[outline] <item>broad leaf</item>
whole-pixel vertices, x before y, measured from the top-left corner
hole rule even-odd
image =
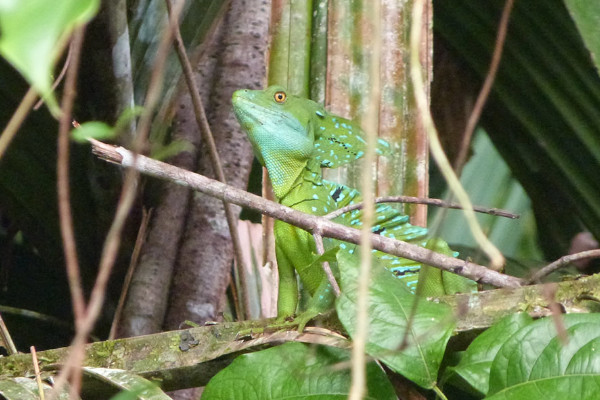
[[[322,346],[310,346],[300,343],[292,342],[277,347],[237,357],[231,365],[215,375],[206,387],[202,396],[203,400],[233,399],[242,400],[308,399],[339,400],[348,398],[351,379],[350,369],[335,365],[341,363],[349,363],[348,351]],[[396,399],[394,392],[381,367],[370,362],[367,366],[367,380],[368,392],[364,399]]]
[[[489,376],[492,363],[503,343],[516,331],[532,322],[532,318],[527,313],[516,313],[508,316],[499,321],[476,338],[467,349],[460,362],[456,367],[449,368],[449,372],[454,372],[465,380],[476,390],[483,394],[487,393],[489,384]]]
[[[600,346],[600,314],[571,314],[561,316],[568,338],[568,343],[563,344],[557,334],[555,323],[551,318],[542,319],[527,325],[505,340],[491,366],[489,388],[490,399],[553,399],[562,398],[585,399],[597,399],[600,385],[600,354],[597,350]]]
[[[427,301],[412,294],[401,280],[394,277],[392,273],[374,263],[373,268],[373,280],[370,285],[368,309],[370,333],[367,346],[367,354],[382,361],[392,369],[421,386],[430,389],[435,385],[440,364],[448,341],[453,331],[454,323],[451,310],[448,306]],[[352,337],[355,333],[356,315],[358,257],[340,251],[338,255],[338,265],[340,270],[342,293],[336,304],[339,319]],[[411,320],[411,310],[415,301],[418,301],[414,315]]]
[[[0,2],[0,28],[2,32],[0,39],[0,52],[36,89],[50,101],[49,105],[56,105],[51,95],[51,75],[61,47],[61,43],[75,26],[87,22],[96,12],[99,6],[99,0],[64,0],[60,1],[48,0],[8,1],[4,0]]]

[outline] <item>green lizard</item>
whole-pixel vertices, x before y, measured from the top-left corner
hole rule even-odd
[[[360,127],[352,121],[329,114],[319,103],[286,93],[285,88],[273,86],[263,90],[238,90],[233,95],[233,108],[238,121],[247,133],[256,156],[261,164],[267,168],[275,195],[281,204],[309,214],[324,215],[348,205],[361,202],[360,194],[356,190],[322,179],[321,168],[334,168],[358,159],[364,154],[365,144]],[[298,302],[297,274],[312,297],[305,312],[297,317],[300,329],[313,317],[331,308],[333,300],[332,290],[319,263],[314,262],[318,257],[312,235],[301,229],[280,221],[275,221],[274,230],[279,277],[278,316],[282,321],[295,315]],[[446,243],[440,240],[427,240],[427,228],[409,225],[407,216],[386,205],[376,205],[376,219],[372,228],[374,233],[428,247],[440,252],[453,255]],[[421,265],[414,261],[376,252],[378,258],[413,290],[416,286]],[[440,270],[435,269],[428,275],[427,286],[432,288],[426,295],[436,295],[448,292],[464,291],[465,283],[470,291],[472,282],[451,274],[452,278],[444,280]],[[357,228],[361,227],[362,210],[355,210],[337,217],[333,221]],[[339,246],[339,250],[354,254],[356,245],[325,238],[324,243],[326,250]],[[381,155],[389,152],[389,143],[379,139],[376,152]]]

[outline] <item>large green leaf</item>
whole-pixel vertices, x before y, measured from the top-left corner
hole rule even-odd
[[[476,338],[468,348],[459,363],[456,367],[449,368],[448,372],[457,374],[472,386],[476,390],[483,394],[487,393],[489,384],[489,379],[490,369],[493,361],[505,340],[518,330],[528,324],[532,322],[532,318],[526,313],[518,313],[505,317]]]
[[[597,399],[600,382],[600,354],[597,350],[600,346],[600,314],[571,314],[561,316],[567,335],[567,343],[563,343],[557,334],[556,323],[549,317],[524,326],[511,336],[503,335],[498,331],[497,339],[503,343],[491,366],[488,395],[490,399],[562,399],[566,398],[581,399]]]
[[[64,0],[60,1],[48,0],[6,1],[0,1],[0,28],[2,32],[0,39],[0,53],[43,95],[50,101],[52,79],[51,75],[60,50],[60,41],[77,25],[87,22],[96,12],[99,6],[99,0]],[[52,99],[50,104],[55,105]]]
[[[337,363],[349,363],[348,351],[322,346],[308,346],[304,344],[292,342],[273,348],[237,357],[231,365],[214,376],[206,387],[202,396],[203,400],[235,399],[239,400],[312,399],[321,399],[325,400],[344,399],[348,397],[351,379],[349,369],[336,367]],[[367,365],[367,386],[368,392],[364,399],[396,399],[394,392],[382,369],[372,362]]]
[[[448,306],[431,302],[413,295],[402,281],[394,277],[392,273],[374,263],[373,279],[370,285],[368,309],[370,334],[367,345],[367,354],[382,361],[392,369],[425,388],[431,388],[435,385],[440,364],[448,341],[453,332],[454,322],[451,310]],[[357,283],[358,257],[341,251],[338,255],[338,264],[340,269],[342,293],[336,304],[339,319],[352,337],[355,333],[356,319]],[[411,320],[411,310],[415,301],[419,301],[415,313]],[[403,345],[406,334],[406,341]]]

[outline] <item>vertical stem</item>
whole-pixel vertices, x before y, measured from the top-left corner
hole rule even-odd
[[[366,12],[364,29],[369,31],[372,42],[369,70],[371,88],[365,114],[363,120],[363,124],[366,131],[366,139],[367,145],[363,162],[361,188],[363,195],[363,227],[361,231],[361,246],[360,250],[361,260],[358,282],[357,317],[357,323],[352,354],[352,384],[349,398],[353,400],[359,400],[363,398],[366,386],[365,349],[368,336],[368,292],[370,281],[372,256],[371,229],[375,213],[374,197],[374,186],[372,172],[372,166],[375,161],[375,150],[377,137],[379,116],[380,82],[381,29],[381,7],[380,0],[376,0],[371,3],[370,12]]]

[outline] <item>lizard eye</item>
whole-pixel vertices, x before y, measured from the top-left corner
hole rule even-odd
[[[284,103],[286,100],[286,93],[282,91],[279,91],[274,94],[274,98],[277,103]]]

